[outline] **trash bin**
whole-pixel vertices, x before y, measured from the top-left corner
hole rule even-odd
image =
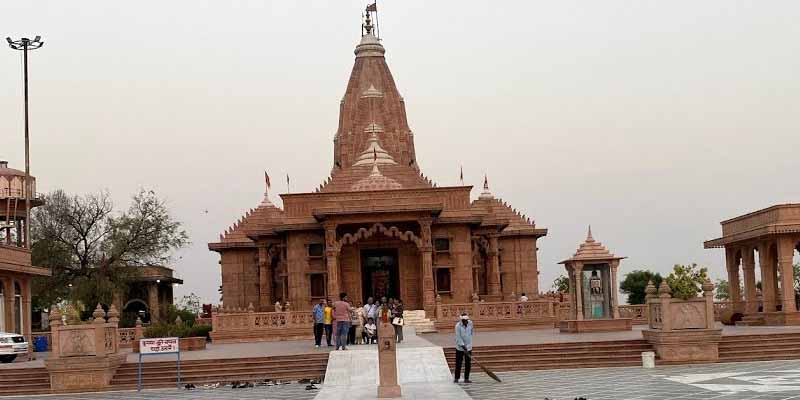
[[[33,347],[35,352],[46,352],[48,349],[47,337],[45,336],[35,336],[33,342]]]
[[[655,367],[655,353],[653,352],[643,352],[641,353],[642,361],[642,367],[650,369]]]

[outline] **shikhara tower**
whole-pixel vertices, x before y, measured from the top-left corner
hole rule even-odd
[[[347,292],[354,303],[366,301],[367,297],[384,295],[403,299],[407,310],[424,309],[429,319],[433,317],[436,298],[445,303],[470,303],[475,295],[488,301],[503,299],[522,292],[538,293],[537,239],[546,235],[547,229],[536,228],[534,222],[493,195],[486,179],[478,199],[470,201],[471,186],[439,187],[421,173],[416,160],[414,135],[409,127],[403,98],[400,94],[385,59],[385,49],[368,20],[355,52],[355,61],[340,107],[339,124],[333,141],[334,160],[330,176],[313,192],[282,194],[283,209],[276,207],[266,196],[258,207],[250,210],[208,247],[221,255],[222,290],[225,308],[246,308],[251,305],[255,311],[272,311],[276,301],[290,302],[294,310],[308,309],[320,297],[336,297],[340,291]]]

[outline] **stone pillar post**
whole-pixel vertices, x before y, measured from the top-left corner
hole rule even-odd
[[[777,294],[775,289],[776,279],[774,261],[769,251],[770,244],[768,241],[763,243],[759,244],[758,248],[762,287],[761,287],[763,302],[763,312],[772,312],[776,311],[776,296]]]
[[[272,258],[267,245],[263,244],[258,247],[258,260],[259,282],[259,300],[258,307],[259,311],[266,311],[272,304],[271,300],[272,296],[271,260]]]
[[[619,318],[618,303],[617,273],[619,263],[618,259],[610,264],[610,279],[611,301],[611,316],[615,319]]]
[[[489,252],[488,250],[489,264],[487,274],[487,291],[492,301],[496,301],[500,299],[501,295],[500,272],[499,267],[499,252],[498,237],[495,235],[490,235],[489,238]]]
[[[757,312],[758,308],[756,290],[755,263],[753,251],[755,250],[749,246],[744,246],[741,248],[742,256],[742,268],[744,275],[744,282],[746,303],[745,310],[746,313],[752,313]]]
[[[22,314],[22,326],[20,330],[29,344],[28,349],[28,359],[31,359],[33,352],[33,339],[31,330],[32,326],[31,318],[32,314],[31,299],[32,294],[31,291],[31,277],[23,277],[21,281],[21,294]]]
[[[51,352],[50,353],[49,359],[55,359],[59,358],[60,354],[59,335],[59,330],[63,323],[61,314],[57,308],[53,308],[49,315],[49,323],[51,332],[50,345]]]
[[[9,276],[3,280],[4,288],[4,296],[5,304],[4,308],[5,314],[5,328],[6,332],[14,332],[16,327],[16,311],[14,306],[15,296],[14,279]]]
[[[576,297],[575,275],[571,264],[565,264],[565,268],[566,270],[569,283],[568,293],[570,304],[569,319],[577,319],[577,306],[573,302]]]
[[[714,329],[716,325],[715,318],[714,299],[713,295],[714,285],[708,277],[705,282],[702,284],[703,296],[705,300],[706,310],[706,329]]]
[[[398,383],[397,361],[395,337],[393,327],[390,323],[381,321],[378,330],[378,365],[379,385],[377,391],[377,398],[384,399],[401,397],[401,389]]]
[[[583,320],[584,318],[583,310],[582,287],[582,269],[583,265],[579,263],[573,264],[573,269],[575,285],[574,297],[575,301],[576,316],[576,320]]]
[[[740,276],[738,260],[736,258],[736,249],[727,247],[725,248],[726,262],[726,267],[728,276],[729,288],[729,296],[735,310],[741,312],[743,309],[740,304],[741,300],[740,285],[739,286]]]
[[[105,326],[106,322],[105,318],[105,313],[98,302],[97,306],[92,315],[93,319],[92,323],[94,328],[95,353],[96,357],[99,358],[106,356],[105,337]]]
[[[667,332],[672,330],[672,324],[671,309],[670,304],[672,299],[671,294],[671,289],[667,283],[665,278],[661,283],[659,287],[659,297],[661,316],[662,323],[661,330]],[[712,317],[713,319],[713,312]]]
[[[150,312],[151,322],[157,322],[160,318],[160,308],[158,292],[158,283],[153,282],[148,285],[148,305]]]
[[[338,298],[340,291],[340,270],[338,261],[339,251],[336,239],[336,223],[327,222],[323,224],[325,230],[326,252],[327,282],[327,296],[331,298]]]
[[[431,219],[420,219],[419,222],[421,229],[421,235],[422,243],[419,249],[421,257],[422,286],[423,290],[423,307],[427,316],[434,316],[435,308],[435,295],[434,290],[432,250],[431,225]]]
[[[794,241],[789,237],[780,237],[777,244],[778,261],[777,265],[781,272],[781,282],[782,292],[781,294],[782,312],[796,312],[795,295],[793,276],[793,264],[792,266],[794,247]]]

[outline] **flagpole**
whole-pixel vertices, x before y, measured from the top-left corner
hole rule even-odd
[[[375,17],[376,31],[377,39],[380,40],[380,30],[379,26],[380,26],[378,18],[378,11],[377,4],[377,0],[375,0],[374,5],[375,3],[375,12],[376,16]]]

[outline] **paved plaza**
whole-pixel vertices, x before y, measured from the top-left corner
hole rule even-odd
[[[733,363],[659,367],[650,371],[636,367],[538,371],[498,373],[504,383],[496,383],[484,374],[475,374],[471,385],[460,385],[472,399],[535,400],[570,400],[582,396],[589,400],[664,400],[668,399],[761,400],[800,400],[800,360],[742,363]],[[149,399],[172,399],[177,400],[200,399],[241,399],[312,400],[320,391],[307,391],[302,383],[268,387],[257,387],[250,389],[232,389],[228,387],[204,390],[148,390],[140,393],[132,392],[116,392],[66,395],[26,396],[26,399],[50,400]]]

